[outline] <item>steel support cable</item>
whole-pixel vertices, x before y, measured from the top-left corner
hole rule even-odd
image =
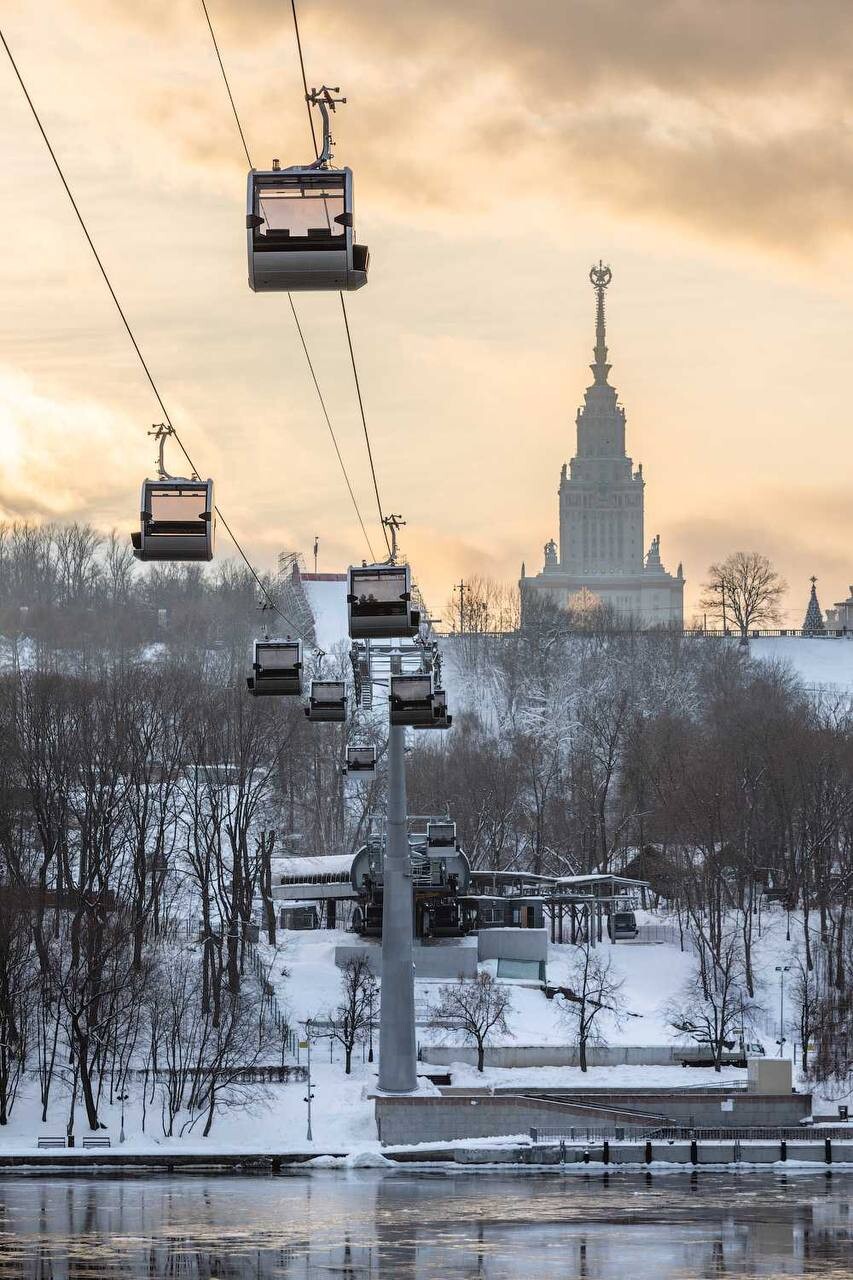
[[[373,485],[382,532],[390,556],[392,551],[380,496],[375,466],[351,335],[344,293],[340,291],[339,295],[346,332],[348,348],[351,362]],[[290,0],[295,35],[301,74],[308,115],[310,129],[315,156],[319,156],[319,152],[311,107],[308,97],[308,86],[296,5],[296,0]]]
[[[339,295],[344,322],[348,346],[364,435],[378,512],[388,553],[393,554],[381,502],[371,443],[367,425],[358,371],[354,353],[347,311],[343,291]]]
[[[372,559],[376,559],[339,446],[309,352],[301,323],[291,294],[287,293],[288,299],[311,376],[335,451],[359,524]],[[241,122],[205,0],[201,0],[203,10],[221,73],[245,155],[250,169],[254,167]]]
[[[207,7],[206,0],[201,0],[202,6],[209,31],[227,93],[241,141],[250,169],[254,168],[251,158],[239,116],[230,86]]]
[[[110,278],[91,236],[85,221],[42,123],[2,29],[0,29],[0,39],[40,133],[120,318],[166,422],[177,445],[195,475],[200,474],[174,426],[157,385],[111,282]],[[296,629],[301,638],[305,639],[292,619],[282,612],[276,604],[268,588],[255,569],[220,508],[216,506],[215,511],[232,542],[270,607],[287,623]]]
[[[313,116],[310,102],[302,46],[295,0],[290,0],[295,35],[299,60],[305,100],[315,157],[319,157],[319,148],[317,142]]]

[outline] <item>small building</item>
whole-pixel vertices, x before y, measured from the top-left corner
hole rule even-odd
[[[286,930],[299,931],[309,931],[319,928],[320,920],[318,909],[314,904],[292,903],[287,903],[280,906],[279,913],[279,927]]]
[[[846,600],[837,602],[830,608],[826,609],[826,626],[831,629],[853,633],[853,583],[849,588],[850,595]]]

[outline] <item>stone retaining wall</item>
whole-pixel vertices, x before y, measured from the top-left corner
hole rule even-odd
[[[698,1128],[795,1126],[811,1112],[811,1095],[766,1095],[732,1094],[732,1110],[722,1111],[719,1095],[697,1094],[686,1097],[673,1092],[634,1093],[587,1095],[588,1107],[538,1096],[516,1094],[391,1097],[375,1098],[377,1129],[382,1144],[400,1144],[528,1134],[531,1129],[550,1131],[608,1124],[631,1128],[626,1111],[661,1114],[675,1125],[690,1125]],[[619,1110],[618,1118],[608,1118],[607,1106]],[[638,1127],[649,1128],[648,1121],[638,1119]]]

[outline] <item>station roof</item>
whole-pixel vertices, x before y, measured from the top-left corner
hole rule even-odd
[[[582,875],[574,875],[554,878],[557,885],[592,885],[608,883],[636,887],[649,887],[648,882],[643,880],[626,877],[612,873],[593,873]]]
[[[622,876],[610,873],[595,873],[559,877],[520,870],[508,871],[494,871],[478,869],[471,872],[472,879],[479,883],[497,882],[508,883],[523,881],[528,883],[533,882],[553,887],[556,891],[577,889],[587,895],[598,887],[613,886],[636,888],[646,888],[650,887],[647,881]]]
[[[288,881],[327,875],[350,874],[353,861],[353,854],[341,854],[306,856],[283,856],[275,859],[275,875],[286,877]]]

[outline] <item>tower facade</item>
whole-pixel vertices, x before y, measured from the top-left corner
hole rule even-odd
[[[680,564],[676,575],[668,574],[661,563],[659,534],[644,555],[644,481],[641,464],[636,470],[626,450],[626,414],[609,379],[610,368],[606,338],[605,294],[613,276],[610,268],[601,262],[589,271],[596,298],[595,340],[592,384],[585,389],[584,403],[576,415],[576,454],[563,466],[559,486],[559,557],[553,540],[546,545],[543,571],[534,577],[522,576],[522,590],[546,590],[562,607],[572,607],[572,597],[592,595],[626,618],[644,625],[683,625],[683,574]]]

